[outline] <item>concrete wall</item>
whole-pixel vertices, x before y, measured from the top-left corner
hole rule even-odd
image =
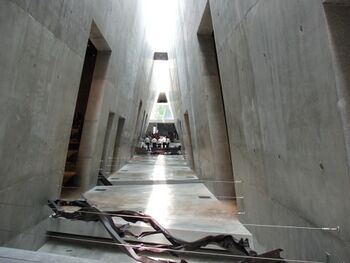
[[[207,0],[178,0],[177,10],[171,10],[178,14],[176,38],[169,60],[173,88],[170,93],[179,132],[183,135],[187,156],[201,179],[209,181],[222,181],[243,180],[240,185],[207,182],[208,188],[219,196],[244,196],[244,200],[238,203],[240,210],[247,212],[241,219],[244,223],[320,227],[340,226],[340,232],[249,227],[264,249],[285,248],[287,258],[323,261],[327,251],[334,262],[348,261],[350,257],[350,216],[349,135],[348,56],[347,33],[348,11],[344,5],[327,7],[327,17],[321,0],[210,0],[210,5],[219,63],[224,106],[229,136],[225,138],[225,129],[213,43],[208,35],[201,38],[196,35],[201,24],[208,29],[202,18],[207,9]],[[112,111],[115,115],[111,136],[113,148],[119,117],[126,118],[116,162],[117,168],[131,158],[139,103],[142,98],[141,120],[145,109],[149,117],[153,92],[151,88],[152,51],[147,44],[143,1],[133,0],[80,0],[1,0],[0,5],[0,29],[2,44],[0,52],[0,212],[0,244],[29,248],[40,247],[46,230],[45,219],[49,213],[46,207],[46,200],[59,195],[74,110],[86,46],[93,20],[110,49],[110,53],[99,57],[104,69],[94,73],[95,101],[87,119],[92,129],[86,134],[88,155],[82,157],[82,168],[85,175],[84,187],[88,188],[95,184],[105,139],[108,115]],[[348,2],[344,0],[330,0],[327,5]],[[184,113],[188,113],[190,129],[186,128]],[[228,144],[231,152],[234,178],[231,170]],[[113,153],[109,148],[107,156]]]
[[[349,102],[348,97],[338,91],[344,90],[344,78],[338,75],[348,73],[343,67],[337,68],[337,58],[333,48],[347,31],[338,32],[338,39],[332,43],[322,0],[210,0],[210,4],[218,55],[234,174],[236,180],[242,180],[243,184],[236,184],[237,196],[244,196],[244,200],[238,204],[240,209],[246,213],[241,219],[244,223],[320,227],[340,226],[340,232],[329,232],[317,230],[280,229],[261,227],[248,227],[265,249],[283,248],[287,258],[322,261],[326,259],[325,252],[330,253],[332,262],[347,262],[350,258],[350,226],[348,222],[350,217],[350,184],[348,155],[345,143],[346,110],[342,110]],[[202,65],[197,33],[206,4],[205,0],[179,0],[178,38],[171,54],[171,69],[174,86],[172,95],[178,119],[187,109],[193,130],[195,168],[204,176],[206,172],[213,173],[212,163],[213,155],[205,135],[210,133],[206,103],[206,92],[199,72]],[[344,44],[341,50],[346,55]]]
[[[98,54],[98,63],[102,63],[101,71],[95,70],[93,84],[96,88],[91,103],[96,110],[87,113],[86,125],[94,127],[85,135],[90,143],[84,146],[89,153],[80,163],[84,163],[83,168],[85,189],[95,185],[99,168],[108,116],[110,112],[116,113],[111,134],[111,147],[113,147],[118,120],[120,116],[126,119],[118,153],[117,167],[126,162],[132,154],[133,143],[130,134],[134,134],[138,104],[142,98],[142,111],[150,112],[153,92],[147,89],[153,62],[152,51],[146,41],[145,20],[141,2],[137,0],[104,0],[102,5],[99,0],[32,0],[2,0],[0,4],[0,31],[2,43],[0,53],[0,146],[0,212],[0,245],[6,245],[29,248],[36,248],[42,243],[45,230],[45,218],[50,214],[46,206],[47,199],[59,197],[73,116],[79,85],[86,47],[93,20],[109,47],[111,52]]]
[[[228,143],[227,132],[224,114],[220,82],[216,60],[214,42],[211,36],[211,32],[205,32],[197,37],[197,33],[206,7],[206,1],[180,1],[178,7],[178,24],[174,46],[170,53],[169,63],[172,83],[172,90],[169,96],[173,106],[177,129],[183,136],[186,156],[199,176],[206,184],[209,189],[220,198],[235,198],[234,183],[226,183],[234,180]],[[188,115],[188,124],[184,114]],[[191,148],[193,152],[192,157]]]

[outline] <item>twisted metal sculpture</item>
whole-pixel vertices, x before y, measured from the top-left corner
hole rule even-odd
[[[100,221],[115,243],[118,244],[121,250],[135,260],[142,263],[188,263],[182,258],[179,262],[169,259],[155,259],[141,255],[141,252],[161,253],[168,252],[177,256],[176,252],[195,251],[212,244],[220,247],[233,255],[237,255],[237,258],[243,258],[238,262],[245,263],[285,263],[281,256],[282,249],[275,250],[259,255],[249,247],[249,241],[242,239],[238,240],[231,235],[225,235],[207,236],[201,239],[191,242],[180,239],[174,236],[164,228],[153,218],[145,214],[138,212],[125,210],[119,211],[101,211],[95,207],[91,206],[86,200],[75,200],[71,201],[63,200],[48,201],[48,204],[54,213],[52,217],[56,218],[60,217],[73,220],[90,221]],[[162,234],[170,243],[170,245],[141,246],[134,246],[124,240],[124,237],[131,236],[139,239],[148,236],[157,234]],[[119,217],[129,223],[143,222],[151,226],[155,230],[143,232],[137,235],[128,230],[129,225],[117,227],[113,221],[113,217]],[[62,206],[80,207],[76,212],[68,212],[63,209]]]

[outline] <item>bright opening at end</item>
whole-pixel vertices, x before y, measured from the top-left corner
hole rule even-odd
[[[157,96],[156,95],[155,101],[150,118],[150,122],[163,123],[174,123],[174,117],[169,100],[169,94],[171,85],[170,78],[168,61],[164,60],[154,60],[154,80],[156,92]]]

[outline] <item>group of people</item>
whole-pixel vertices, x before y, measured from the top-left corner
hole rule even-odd
[[[170,142],[171,142],[170,138],[165,136],[161,136],[157,139],[156,137],[152,137],[146,136],[145,140],[144,138],[144,143],[148,151],[150,151],[152,147],[152,149],[165,149],[170,147]]]

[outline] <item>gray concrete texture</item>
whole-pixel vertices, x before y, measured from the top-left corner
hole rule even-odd
[[[260,244],[267,249],[281,247],[286,250],[284,255],[289,258],[322,261],[326,259],[325,252],[330,254],[333,262],[348,262],[350,258],[350,205],[350,186],[348,149],[345,142],[349,141],[347,110],[349,102],[348,89],[349,48],[347,36],[350,28],[346,23],[349,19],[346,5],[331,5],[335,3],[347,4],[348,1],[327,1],[328,21],[322,0],[210,0],[210,5],[218,56],[234,176],[235,180],[242,180],[242,184],[235,184],[237,196],[244,196],[243,201],[238,202],[239,208],[247,213],[240,218],[244,223],[320,227],[340,227],[340,232],[253,227],[249,228]],[[214,157],[208,138],[210,132],[209,107],[205,102],[205,87],[211,83],[200,74],[203,63],[200,43],[197,33],[207,2],[203,0],[193,1],[179,0],[177,38],[170,55],[173,90],[170,97],[174,100],[175,114],[184,127],[183,113],[188,110],[192,132],[195,166],[199,178],[213,172],[210,166]],[[339,13],[343,14],[343,19],[339,21]]]
[[[242,180],[239,184],[207,183],[208,188],[217,195],[243,196],[245,200],[238,202],[240,210],[247,212],[241,219],[245,223],[321,227],[340,226],[340,232],[249,227],[258,242],[267,249],[283,247],[287,258],[323,261],[327,251],[335,263],[350,260],[350,210],[349,141],[349,70],[348,29],[349,13],[348,0],[210,0],[210,8],[220,71],[224,108],[220,102],[219,79],[214,56],[213,43],[209,36],[211,31],[206,0],[179,0],[175,12],[178,18],[175,43],[168,56],[173,87],[170,95],[178,129],[185,144],[186,155],[200,180]],[[0,52],[0,203],[0,244],[29,248],[40,247],[46,227],[46,199],[58,197],[63,173],[75,105],[87,42],[93,21],[103,37],[99,55],[98,65],[94,74],[93,87],[94,100],[87,116],[89,129],[84,133],[86,155],[80,155],[81,170],[85,175],[84,188],[89,188],[95,183],[104,144],[109,113],[113,112],[115,117],[110,134],[113,148],[119,117],[126,118],[115,165],[120,168],[131,157],[133,144],[138,139],[128,135],[137,133],[144,110],[149,117],[152,99],[152,51],[146,41],[147,31],[142,10],[146,2],[138,0],[76,0],[1,0],[0,5],[0,26],[2,48]],[[226,117],[229,138],[225,137],[223,112]],[[141,99],[143,104],[137,121],[138,106]],[[184,117],[186,112],[189,117],[189,130]],[[207,36],[198,37],[198,30]],[[234,174],[230,165],[229,150]]]
[[[114,144],[119,116],[126,119],[116,162],[117,167],[123,165],[131,156],[133,149],[132,135],[136,124],[137,107],[141,98],[143,103],[142,111],[150,112],[153,92],[148,89],[153,62],[153,53],[146,41],[146,25],[140,1],[104,0],[102,5],[100,1],[88,0],[1,0],[0,5],[0,27],[2,47],[0,54],[0,146],[0,212],[0,244],[19,247],[32,248],[40,246],[43,241],[42,236],[46,230],[45,221],[49,211],[45,208],[47,199],[59,197],[74,111],[89,33],[99,51],[91,91],[93,99],[89,103],[83,135],[87,143],[82,145],[84,151],[79,156],[80,173],[84,173],[83,188],[88,188],[96,184],[109,112],[115,113],[111,133],[110,148]],[[96,32],[101,34],[104,39],[96,39]],[[93,22],[98,29],[91,30]],[[25,235],[27,231],[36,235]]]
[[[170,54],[170,59],[169,63],[173,88],[169,96],[173,106],[175,115],[178,120],[177,128],[183,136],[185,147],[185,153],[190,162],[194,164],[194,168],[200,179],[207,181],[206,186],[219,198],[235,198],[234,183],[226,183],[234,180],[231,161],[223,106],[219,75],[216,61],[214,44],[208,24],[203,21],[201,35],[196,35],[207,3],[202,1],[195,3],[191,0],[189,3],[179,2],[178,13],[179,20],[176,34],[178,37]],[[184,114],[188,114],[189,123],[188,125]],[[190,153],[192,147],[193,157]]]

